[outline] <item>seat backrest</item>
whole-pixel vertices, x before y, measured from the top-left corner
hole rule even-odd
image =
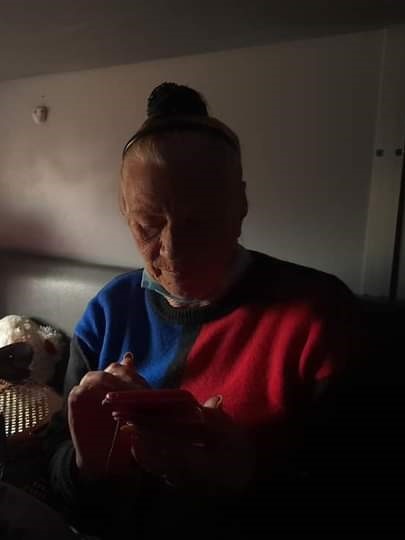
[[[101,266],[48,257],[20,253],[0,252],[0,317],[13,314],[26,316],[43,321],[61,330],[69,336],[71,336],[76,323],[81,316],[89,300],[110,280],[115,276],[129,270],[121,267]]]

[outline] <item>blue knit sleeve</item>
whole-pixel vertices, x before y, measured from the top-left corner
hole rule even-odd
[[[100,303],[99,296],[95,296],[89,303],[82,317],[77,324],[75,330],[75,335],[82,350],[86,357],[88,358],[92,365],[97,365],[99,356],[102,348],[106,329],[106,316],[104,306]]]
[[[89,303],[82,317],[76,326],[74,336],[81,351],[95,369],[104,369],[109,363],[120,360],[122,354],[122,349],[129,346],[125,341],[129,328],[140,325],[134,320],[143,310],[143,289],[139,289],[141,271],[133,271],[118,276],[105,285]]]

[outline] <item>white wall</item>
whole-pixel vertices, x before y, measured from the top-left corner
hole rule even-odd
[[[355,290],[359,290],[364,242],[381,49],[381,32],[369,32],[172,59],[104,69],[10,81],[0,84],[0,246],[42,252],[100,263],[133,266],[141,262],[133,247],[132,241],[118,210],[117,181],[122,145],[143,120],[147,95],[156,84],[168,80],[189,84],[203,92],[211,106],[212,113],[231,125],[241,137],[250,209],[241,241],[249,247],[337,274]],[[35,126],[31,119],[31,108],[42,102],[50,107],[49,121],[43,126]]]

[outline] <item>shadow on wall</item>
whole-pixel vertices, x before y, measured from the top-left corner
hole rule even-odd
[[[40,219],[35,215],[28,211],[24,214],[22,211],[14,212],[0,202],[0,250],[19,251],[28,253],[49,254],[53,252],[55,247],[57,248],[61,246],[68,247],[67,243],[67,239],[63,232],[51,226],[53,225],[48,223],[45,215]]]

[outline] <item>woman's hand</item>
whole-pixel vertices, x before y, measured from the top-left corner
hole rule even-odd
[[[111,409],[101,406],[107,392],[148,388],[146,381],[136,372],[132,356],[127,354],[122,363],[112,363],[103,371],[89,372],[71,392],[68,399],[68,420],[76,456],[76,465],[82,474],[91,478],[107,477],[126,478],[139,474],[138,466],[162,478],[167,482],[195,494],[219,494],[238,493],[248,484],[253,468],[253,455],[246,435],[222,409],[222,399],[218,396],[209,399],[202,408],[201,432],[197,438],[195,430],[189,431],[186,426],[175,429],[162,418],[162,422],[151,424],[147,422],[121,428],[114,444],[113,454],[109,456],[117,425],[111,413]]]
[[[192,494],[237,494],[247,487],[253,471],[253,453],[247,436],[222,409],[222,398],[217,396],[208,400],[202,409],[203,421],[201,435],[202,442],[196,442],[195,431],[188,433],[187,429],[174,432],[170,425],[163,421],[157,425],[134,425],[132,453],[141,467],[162,478],[168,483],[185,490]]]
[[[83,475],[93,478],[97,478],[105,476],[118,477],[125,476],[136,471],[136,465],[131,454],[131,434],[125,427],[121,429],[115,442],[113,452],[109,461],[110,450],[112,446],[116,428],[116,423],[111,416],[111,412],[102,406],[102,402],[108,392],[112,391],[131,390],[142,388],[147,388],[147,384],[143,378],[136,373],[132,355],[128,352],[121,364],[117,363],[110,364],[105,371],[95,371],[87,373],[78,385],[73,387],[68,397],[68,421],[73,444],[75,449],[76,463],[79,470]]]
[[[123,358],[122,362],[115,362],[110,364],[104,371],[104,373],[109,373],[120,379],[123,383],[127,383],[131,385],[129,389],[143,389],[148,388],[148,385],[144,378],[139,375],[136,370],[134,360],[132,353],[126,353]]]

